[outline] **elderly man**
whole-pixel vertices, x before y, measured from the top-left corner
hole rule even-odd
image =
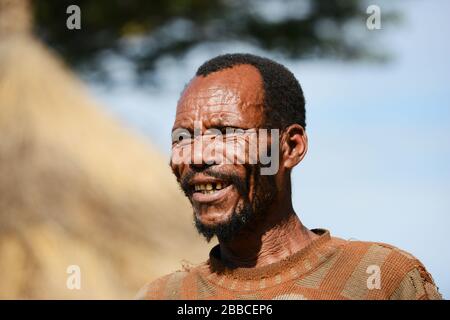
[[[203,64],[183,92],[179,100],[174,124],[171,167],[182,189],[192,204],[196,229],[209,240],[216,235],[219,244],[210,251],[208,260],[202,264],[169,274],[145,286],[137,296],[146,299],[441,299],[431,276],[417,259],[403,251],[388,244],[345,240],[331,236],[329,231],[321,229],[308,230],[301,222],[292,205],[291,192],[291,170],[303,160],[307,151],[308,141],[305,129],[305,101],[300,85],[292,73],[283,66],[269,59],[247,54],[229,54],[216,57]]]

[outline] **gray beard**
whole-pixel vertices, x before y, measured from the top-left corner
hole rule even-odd
[[[237,209],[231,216],[229,220],[225,222],[215,226],[207,226],[202,223],[194,212],[194,218],[195,226],[199,234],[203,235],[208,243],[216,235],[219,241],[228,242],[232,240],[238,232],[244,228],[247,224],[255,215],[255,214],[250,203],[246,201],[244,205],[241,209]]]
[[[275,186],[274,176],[264,176],[267,181],[261,181],[260,185],[265,187],[255,193],[253,204],[251,203],[247,197],[243,205],[237,208],[233,213],[228,221],[212,227],[202,224],[194,212],[194,220],[197,231],[206,238],[208,243],[216,235],[219,241],[228,242],[232,240],[246,225],[253,222],[257,219],[262,219],[264,216],[268,208],[275,198],[278,192]]]

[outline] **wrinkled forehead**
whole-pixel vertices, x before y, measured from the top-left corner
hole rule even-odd
[[[176,122],[181,121],[186,118],[197,121],[204,121],[211,117],[238,117],[241,121],[253,123],[255,125],[261,124],[263,119],[263,106],[264,94],[262,78],[259,72],[255,67],[248,65],[239,65],[216,72],[210,74],[205,77],[199,76],[193,78],[184,91],[181,96],[177,107]]]

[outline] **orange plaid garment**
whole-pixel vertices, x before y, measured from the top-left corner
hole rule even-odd
[[[329,231],[321,229],[311,230],[319,235],[309,245],[284,260],[262,267],[229,269],[220,262],[220,252],[218,244],[211,250],[209,260],[197,266],[169,274],[148,284],[141,289],[136,298],[164,300],[169,299],[279,299],[287,300],[330,299],[409,299],[413,300],[442,299],[432,278],[420,261],[408,253],[390,245],[382,243],[355,241],[348,241],[330,236]]]

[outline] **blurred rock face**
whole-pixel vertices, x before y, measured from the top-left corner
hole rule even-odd
[[[159,276],[180,268],[183,259],[196,263],[206,259],[209,246],[197,235],[192,223],[191,208],[176,185],[166,160],[149,146],[106,115],[89,98],[81,84],[60,62],[57,58],[22,28],[17,28],[18,32],[5,32],[5,27],[0,25],[0,298],[61,298],[131,298],[143,284]],[[69,290],[66,285],[69,275],[66,269],[71,265],[79,265],[81,273],[81,290]],[[6,13],[5,6],[14,2],[0,0],[1,14]]]

